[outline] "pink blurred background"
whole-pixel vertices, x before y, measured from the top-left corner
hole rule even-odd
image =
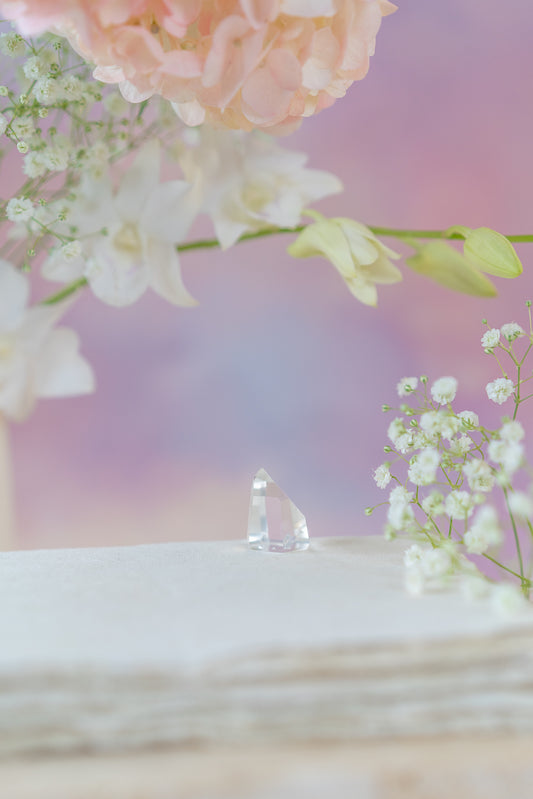
[[[498,373],[479,345],[484,315],[495,326],[513,320],[526,324],[525,299],[532,297],[533,244],[521,248],[526,272],[516,281],[498,281],[499,298],[487,301],[459,296],[406,273],[404,284],[382,288],[378,311],[363,306],[354,300],[333,268],[321,260],[293,261],[284,253],[289,237],[241,245],[226,253],[191,253],[182,260],[187,285],[202,304],[194,311],[177,310],[152,295],[127,310],[114,311],[87,295],[69,316],[97,373],[98,393],[84,399],[42,402],[30,420],[12,429],[20,547],[43,547],[129,544],[173,540],[242,538],[245,534],[252,473],[264,465],[306,514],[311,536],[378,534],[383,518],[363,516],[364,507],[383,498],[371,479],[372,468],[382,461],[387,421],[380,409],[383,402],[395,402],[395,384],[403,375],[454,375],[460,380],[459,405],[484,412],[488,423],[503,412],[484,401],[484,384]],[[445,3],[399,0],[399,12],[384,20],[369,75],[330,110],[308,121],[284,145],[309,152],[310,165],[335,172],[345,181],[346,193],[321,204],[322,210],[378,225],[444,228],[453,224],[488,225],[507,233],[533,232],[532,199],[531,8],[529,0],[449,0]],[[522,420],[528,425],[533,408],[525,406]]]

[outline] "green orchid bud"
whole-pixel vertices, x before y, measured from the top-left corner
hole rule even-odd
[[[464,254],[467,259],[483,272],[503,278],[514,278],[520,275],[523,270],[521,262],[513,246],[505,236],[488,228],[482,227],[469,232],[464,243]]]
[[[465,257],[447,243],[440,241],[435,241],[422,246],[414,255],[406,259],[406,264],[416,272],[425,276],[455,291],[474,296],[487,297],[496,296],[497,292],[495,286]]]

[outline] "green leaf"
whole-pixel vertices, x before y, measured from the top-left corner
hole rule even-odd
[[[464,254],[467,259],[483,272],[503,278],[514,278],[520,275],[523,270],[521,262],[513,246],[505,236],[488,228],[482,227],[471,231],[467,236],[464,245]]]
[[[455,291],[470,295],[484,297],[495,297],[497,293],[495,286],[466,258],[451,246],[444,242],[436,241],[421,247],[416,254],[406,259],[406,264],[416,272],[425,276]]]

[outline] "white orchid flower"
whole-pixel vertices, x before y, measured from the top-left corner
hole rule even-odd
[[[149,287],[175,305],[189,306],[197,304],[184,285],[175,244],[184,239],[197,210],[189,184],[179,180],[160,182],[160,148],[157,140],[152,140],[142,148],[135,160],[123,177],[118,188],[115,192],[108,176],[100,180],[88,180],[83,184],[68,224],[76,224],[79,239],[84,241],[84,254],[77,258],[66,260],[60,251],[49,258],[43,268],[44,277],[65,282],[85,277],[95,295],[108,304],[115,306],[124,306],[134,303]]]
[[[38,398],[69,397],[94,391],[94,377],[89,364],[78,352],[79,340],[75,331],[62,327],[56,328],[55,324],[68,305],[64,303],[60,306],[36,306],[28,308],[29,280],[8,262],[0,259],[0,412],[10,419],[21,420],[29,414]]]

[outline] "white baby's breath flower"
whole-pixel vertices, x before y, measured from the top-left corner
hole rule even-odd
[[[391,491],[389,495],[389,500],[390,504],[406,504],[410,503],[413,498],[413,493],[408,491],[404,486],[399,485],[394,487]]]
[[[514,616],[525,610],[528,606],[524,596],[518,587],[509,583],[502,583],[493,587],[491,593],[491,603],[495,611],[502,616]]]
[[[414,377],[404,377],[398,382],[397,387],[397,392],[399,397],[406,397],[417,389],[418,385],[418,378]]]
[[[415,442],[415,436],[414,431],[406,429],[403,419],[399,417],[392,421],[389,425],[387,433],[389,439],[394,445],[399,452],[404,453],[413,447]]]
[[[424,511],[429,517],[434,518],[445,513],[444,498],[440,492],[436,491],[433,491],[421,501],[422,507]]]
[[[421,561],[421,567],[424,575],[430,579],[438,579],[450,574],[453,570],[453,559],[451,553],[444,548],[440,547],[426,550]]]
[[[519,324],[514,322],[505,324],[501,328],[501,332],[504,337],[510,342],[521,336],[525,335],[525,331],[523,329]]]
[[[473,445],[472,439],[466,434],[462,434],[457,438],[454,439],[450,442],[449,451],[450,454],[456,456],[461,457],[468,453],[471,449]]]
[[[27,198],[16,198],[16,197],[9,200],[6,207],[6,215],[9,221],[14,222],[26,222],[31,219],[34,211],[33,204],[31,200]]]
[[[42,153],[38,151],[33,151],[26,155],[23,162],[23,170],[26,175],[31,178],[35,178],[44,175],[47,170],[47,167],[44,161]]]
[[[79,78],[74,75],[67,75],[69,76],[64,76],[59,79],[59,83],[58,94],[64,99],[71,101],[80,101],[84,95],[84,84]]]
[[[390,469],[388,464],[382,464],[375,469],[373,476],[374,480],[379,488],[383,489],[387,487],[391,480],[391,476]]]
[[[26,78],[32,81],[48,75],[50,68],[50,64],[47,58],[38,55],[36,56],[32,56],[26,60],[22,67],[22,70]]]
[[[436,380],[431,387],[431,395],[434,401],[440,404],[448,404],[452,402],[456,395],[458,385],[458,381],[453,377],[443,377]]]
[[[128,117],[130,110],[130,106],[118,92],[112,92],[105,97],[103,101],[105,107],[110,114],[115,117]],[[174,125],[176,121],[174,115]],[[168,104],[166,104],[169,108]]]
[[[481,339],[481,343],[484,349],[491,349],[497,346],[500,340],[500,330],[496,328],[492,328],[484,333]]]
[[[509,506],[513,514],[521,518],[526,519],[533,518],[533,498],[524,492],[519,491],[515,491],[509,494]]]
[[[64,171],[68,168],[69,160],[69,147],[63,142],[59,142],[49,146],[42,152],[42,159],[44,164],[48,170],[58,172]]]
[[[29,140],[35,131],[35,126],[32,117],[28,116],[22,116],[14,119],[11,124],[11,129],[13,133],[18,139]]]
[[[74,260],[82,255],[82,243],[78,240],[73,240],[61,247],[61,254],[65,261],[69,262]]]
[[[37,80],[33,88],[33,93],[38,103],[47,106],[52,105],[60,99],[60,84],[55,78],[47,77],[42,77]]]
[[[494,380],[486,385],[486,392],[489,399],[498,404],[502,404],[512,396],[514,389],[514,384],[510,379],[502,377]]]
[[[451,440],[461,427],[461,421],[452,414],[444,410],[435,411],[431,410],[422,414],[420,418],[420,426],[427,435],[438,438],[440,436],[446,440]]]
[[[519,443],[515,442],[510,442],[503,440],[492,440],[488,446],[488,455],[491,460],[501,466],[509,476],[519,469],[523,460],[524,447]]]
[[[471,490],[486,493],[491,491],[494,486],[495,480],[493,471],[489,464],[485,461],[477,459],[472,459],[463,466],[463,473],[466,477]]]
[[[503,424],[499,431],[500,438],[508,442],[519,442],[524,438],[525,434],[524,428],[520,422],[515,420],[511,420]]]
[[[491,547],[501,545],[503,538],[499,521],[496,511],[492,507],[487,505],[480,508],[477,512],[472,523],[464,536],[464,541],[467,551],[471,554],[482,554],[488,551]]]
[[[10,57],[19,57],[25,54],[27,50],[27,47],[22,37],[18,33],[12,32],[0,34],[0,52]]]
[[[388,521],[392,528],[397,531],[408,532],[410,529],[414,520],[414,513],[411,505],[409,504],[396,503],[390,505],[388,509],[387,516]]]
[[[424,556],[424,549],[415,543],[404,552],[404,565],[408,568],[419,566]]]
[[[408,478],[414,484],[420,486],[430,485],[431,483],[435,482],[437,469],[440,463],[440,453],[435,449],[429,448],[422,451],[411,459],[408,471]]]
[[[465,519],[472,515],[474,507],[474,502],[472,497],[468,492],[461,490],[453,490],[446,496],[445,503],[445,509],[447,514],[453,519]]]
[[[475,412],[466,410],[457,414],[461,421],[463,428],[469,429],[473,429],[479,427],[479,416]]]

